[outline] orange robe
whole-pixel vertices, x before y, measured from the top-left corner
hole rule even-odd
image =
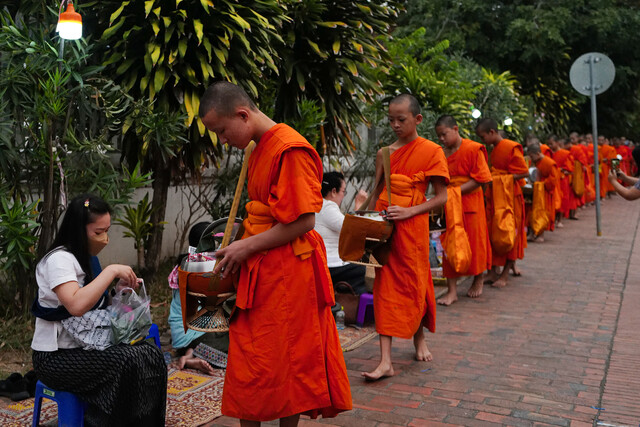
[[[574,158],[568,150],[563,149],[559,149],[553,153],[553,159],[560,170],[560,188],[562,192],[562,201],[560,211],[565,218],[570,217],[570,210],[574,209],[571,197],[573,193],[571,186],[571,174],[574,168]],[[568,175],[563,172],[563,170],[568,171]]]
[[[528,169],[524,158],[522,146],[518,143],[507,139],[503,139],[494,147],[490,155],[490,161],[491,171],[493,176],[507,174],[521,174],[528,173]],[[524,250],[527,246],[525,227],[525,214],[524,199],[521,187],[518,182],[514,182],[514,210],[516,226],[516,235],[514,247],[507,254],[499,254],[494,250],[492,254],[492,266],[504,266],[507,260],[523,259],[524,255]],[[493,212],[491,206],[488,213],[488,218],[492,218]],[[489,201],[492,191],[488,187],[487,194]],[[489,230],[491,230],[490,224],[488,224]]]
[[[582,145],[577,145],[575,144],[571,146],[570,153],[574,156],[575,161],[579,162],[581,167],[583,171],[583,176],[585,189],[585,193],[580,197],[576,196],[577,200],[577,205],[580,206],[584,205],[585,201],[585,194],[587,193],[587,189],[589,185],[589,177],[587,171],[589,165],[587,155],[584,150]]]
[[[315,418],[319,415],[330,417],[352,408],[350,388],[336,326],[330,308],[335,302],[322,239],[318,233],[312,230],[288,243],[251,256],[241,266],[235,311],[230,322],[228,362],[222,400],[222,414],[237,418],[258,421],[266,421],[302,413]],[[264,134],[249,159],[247,218],[244,222],[245,231],[243,238],[263,232],[278,223],[289,224],[305,213],[318,212],[322,205],[321,189],[322,165],[319,155],[303,137],[287,125],[278,124]]]
[[[559,172],[556,162],[552,158],[544,155],[535,165],[539,174],[538,180],[544,183],[545,193],[545,206],[549,219],[549,223],[548,230],[555,230],[555,214],[554,193],[556,190]]]
[[[587,170],[589,182],[587,186],[585,196],[585,203],[589,203],[595,201],[595,182],[594,163],[594,159],[593,144],[583,145],[582,146],[587,158],[588,165]]]
[[[394,222],[394,229],[391,240],[391,252],[387,263],[381,268],[376,270],[374,286],[374,306],[376,329],[379,334],[408,339],[412,337],[423,324],[431,331],[435,333],[436,309],[435,297],[429,262],[429,214],[425,213],[405,220]],[[390,166],[392,203],[398,206],[407,207],[419,205],[426,201],[425,193],[431,177],[435,176],[444,177],[448,184],[449,176],[446,159],[442,147],[419,136],[417,139],[395,150],[390,156]],[[380,211],[388,208],[387,191],[385,187],[376,203],[376,210]]]
[[[542,143],[540,144],[541,152],[544,156],[551,157],[553,156],[553,152],[549,146],[545,144]]]
[[[630,175],[630,169],[631,171],[630,164],[631,158],[630,153],[627,146],[619,145],[615,147],[617,155],[621,155],[622,159],[620,162],[620,170],[626,174],[626,175]]]
[[[614,192],[615,190],[612,184],[608,181],[608,177],[610,169],[610,160],[616,158],[617,154],[615,148],[607,144],[603,144],[605,145],[599,146],[599,150],[601,166],[600,179],[600,194],[601,198],[604,198],[608,192]]]
[[[462,195],[462,201],[464,228],[467,233],[472,253],[470,268],[462,274],[456,273],[447,260],[443,258],[443,271],[444,277],[457,277],[469,275],[475,276],[491,268],[491,246],[487,226],[483,192],[482,187],[478,187],[472,192]],[[466,139],[462,139],[462,143],[458,150],[447,158],[451,180],[450,185],[459,186],[472,179],[481,184],[492,181],[491,173],[488,166],[488,156],[485,148],[482,144]]]

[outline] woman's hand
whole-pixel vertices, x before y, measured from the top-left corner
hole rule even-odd
[[[118,264],[112,264],[108,266],[102,271],[107,271],[112,274],[114,279],[120,279],[118,286],[122,281],[127,287],[131,287],[133,288],[137,287],[138,278],[133,270],[130,266]]]
[[[228,246],[216,252],[216,258],[221,260],[217,264],[213,272],[215,274],[221,274],[222,277],[226,277],[229,273],[233,274],[236,273],[246,259],[254,252],[250,247],[250,238],[246,239],[235,241]]]
[[[392,205],[387,208],[387,214],[386,218],[389,220],[404,220],[410,218],[414,216],[413,209],[410,207],[404,208],[406,207],[401,207],[396,205]]]
[[[608,176],[608,181],[612,183],[618,179],[618,174],[615,169],[610,169]]]

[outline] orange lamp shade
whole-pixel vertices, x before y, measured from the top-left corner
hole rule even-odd
[[[75,11],[72,3],[69,3],[65,12],[60,13],[56,30],[62,39],[74,40],[82,38],[82,18],[80,14]]]

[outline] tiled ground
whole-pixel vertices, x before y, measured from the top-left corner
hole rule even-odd
[[[355,409],[332,419],[316,421],[301,420],[301,427],[319,423],[342,426],[365,426],[512,425],[523,426],[548,424],[566,426],[619,425],[636,426],[640,424],[640,273],[640,242],[636,243],[640,204],[613,197],[602,204],[602,237],[596,237],[595,207],[579,210],[580,221],[565,221],[565,228],[547,234],[544,244],[530,244],[524,260],[518,263],[524,276],[511,278],[509,286],[499,290],[487,286],[481,298],[474,300],[464,297],[469,281],[459,289],[461,299],[451,307],[439,308],[436,334],[427,336],[435,360],[430,363],[413,361],[413,344],[407,340],[394,340],[393,353],[396,376],[374,383],[364,383],[359,372],[375,368],[379,356],[377,339],[345,355],[351,383]],[[221,417],[210,425],[237,426],[237,420]]]

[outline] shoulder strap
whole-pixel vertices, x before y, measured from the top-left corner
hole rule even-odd
[[[360,209],[355,208],[360,211],[367,210],[370,202],[380,181],[384,179],[386,184],[389,204],[391,205],[390,177],[390,151],[388,146],[382,148],[383,164],[383,168],[384,172],[379,181],[375,182],[372,189],[364,202],[360,207]]]
[[[231,208],[226,225],[222,241],[219,249],[226,247],[230,243],[231,235],[236,218],[240,200],[246,179],[248,168],[248,160],[255,146],[255,144],[252,140],[249,145],[245,148],[245,152],[242,166],[235,192],[235,193]]]

